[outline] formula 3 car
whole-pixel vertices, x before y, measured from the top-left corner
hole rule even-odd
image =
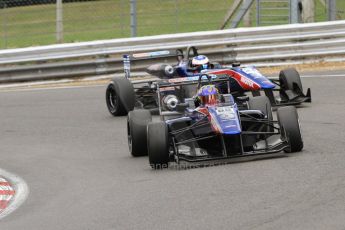
[[[180,163],[184,162],[193,164],[217,162],[233,162],[267,157],[282,156],[282,151],[289,152],[297,152],[303,150],[303,144],[297,112],[294,106],[278,107],[277,112],[277,120],[273,119],[270,101],[266,96],[248,97],[241,98],[241,103],[236,103],[228,87],[228,93],[220,93],[215,86],[220,83],[227,83],[230,87],[229,77],[221,77],[214,75],[199,75],[201,76],[181,78],[178,82],[158,83],[157,94],[159,101],[160,121],[153,121],[150,112],[142,109],[129,112],[127,122],[127,129],[129,149],[133,157],[148,154],[151,167],[155,169],[166,168],[170,162]],[[187,85],[197,85],[198,90],[197,97],[181,99],[174,95],[174,88],[178,89]]]
[[[202,71],[198,72],[190,65],[191,57],[199,55],[197,49],[193,46],[188,48],[186,58],[182,50],[171,51],[168,50],[128,55],[124,55],[124,67],[125,77],[115,78],[108,85],[106,91],[106,102],[109,112],[114,116],[126,115],[127,113],[135,108],[142,109],[148,109],[152,111],[157,111],[158,105],[158,101],[156,97],[156,81],[161,79],[165,80],[174,78],[199,76],[203,74],[220,75],[229,77],[231,92],[235,99],[241,97],[250,92],[255,96],[260,96],[262,91],[270,100],[272,106],[297,105],[306,102],[311,102],[311,92],[308,87],[306,95],[303,92],[303,87],[299,73],[293,68],[281,70],[279,75],[279,79],[270,79],[261,74],[256,68],[252,66],[242,67],[238,64],[234,64],[230,67],[222,66],[217,63],[210,63],[210,68]],[[161,64],[160,63],[151,65],[147,68],[147,73],[157,78],[155,79],[131,81],[130,66],[131,60],[148,60],[161,57],[177,57],[178,64],[173,66],[165,63]],[[185,87],[185,95],[193,95],[196,89]]]

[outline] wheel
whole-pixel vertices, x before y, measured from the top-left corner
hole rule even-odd
[[[106,101],[107,107],[110,113],[114,116],[121,116],[125,115],[130,111],[134,109],[135,101],[135,95],[133,86],[130,81],[126,78],[114,78],[110,83],[107,88],[106,91]]]
[[[279,76],[279,80],[281,89],[286,90],[290,90],[295,91],[297,85],[297,88],[302,94],[303,90],[301,79],[299,74],[296,69],[292,68],[288,68],[288,69],[281,70]],[[295,84],[295,88],[294,86]]]
[[[152,117],[150,111],[148,110],[133,110],[128,113],[127,120],[127,128],[128,140],[129,150],[132,156],[136,157],[139,156],[143,156],[147,155],[147,124],[152,121]]]
[[[148,128],[147,130],[148,136],[147,140],[148,150],[149,162],[152,168],[155,169],[162,169],[168,167],[169,157],[169,151],[168,132],[168,128],[165,122],[161,121],[159,122],[153,122],[148,124]]]
[[[248,108],[251,110],[259,110],[266,116],[269,121],[272,121],[273,119],[272,109],[271,104],[267,96],[262,95],[262,96],[251,97],[248,102]],[[273,126],[261,125],[262,131],[269,132],[273,132],[274,130]]]
[[[300,128],[298,116],[296,108],[293,106],[288,106],[284,107],[281,107],[277,109],[277,116],[281,131],[281,136],[283,140],[287,138],[289,145],[289,147],[285,149],[283,150],[288,153],[301,151],[303,148],[303,142],[301,133]]]
[[[267,96],[257,96],[255,97],[251,97],[248,101],[248,106],[250,110],[260,110],[269,120],[273,120],[273,118],[271,104]]]

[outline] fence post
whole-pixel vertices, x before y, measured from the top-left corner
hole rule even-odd
[[[8,41],[7,34],[7,27],[8,23],[7,12],[6,14],[7,7],[6,2],[0,1],[0,17],[2,22],[1,25],[1,34],[3,34],[0,38],[1,39],[4,41],[0,41],[0,49],[3,48],[7,48],[7,39]]]
[[[328,0],[328,19],[329,21],[333,21],[336,20],[336,1],[334,0]]]
[[[299,4],[299,0],[290,0],[290,23],[294,24],[295,23],[299,23],[300,21],[300,15]]]
[[[58,43],[62,43],[63,41],[63,11],[62,0],[56,0],[56,42]]]
[[[174,3],[175,7],[175,33],[178,33],[179,31],[179,13],[178,0],[175,0],[175,5]]]
[[[260,0],[256,0],[256,26],[258,27],[260,24],[260,13],[261,15],[260,9],[261,11],[260,6]]]
[[[131,37],[136,37],[137,35],[137,15],[136,6],[137,4],[136,0],[130,0],[130,7],[131,23]]]

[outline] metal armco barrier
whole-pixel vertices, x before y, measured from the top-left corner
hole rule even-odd
[[[322,61],[331,57],[345,57],[345,20],[329,22],[302,24],[249,28],[243,28],[224,30],[175,34],[123,39],[55,45],[7,50],[0,50],[0,82],[29,81],[36,80],[66,78],[114,73],[122,71],[122,55],[126,53],[132,53],[181,48],[182,49],[192,45],[199,48],[199,53],[208,55],[211,60],[227,64],[234,62],[264,66],[273,65],[277,63],[301,63],[313,61]],[[153,61],[135,61],[131,67],[136,70],[142,70]],[[174,59],[155,59],[154,62],[169,62],[174,63]]]

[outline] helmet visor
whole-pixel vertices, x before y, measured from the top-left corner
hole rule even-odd
[[[200,96],[201,103],[205,105],[206,104],[211,105],[216,104],[218,100],[218,95],[216,94],[212,94],[214,95]]]
[[[208,64],[203,64],[202,67],[202,69],[208,69]]]

